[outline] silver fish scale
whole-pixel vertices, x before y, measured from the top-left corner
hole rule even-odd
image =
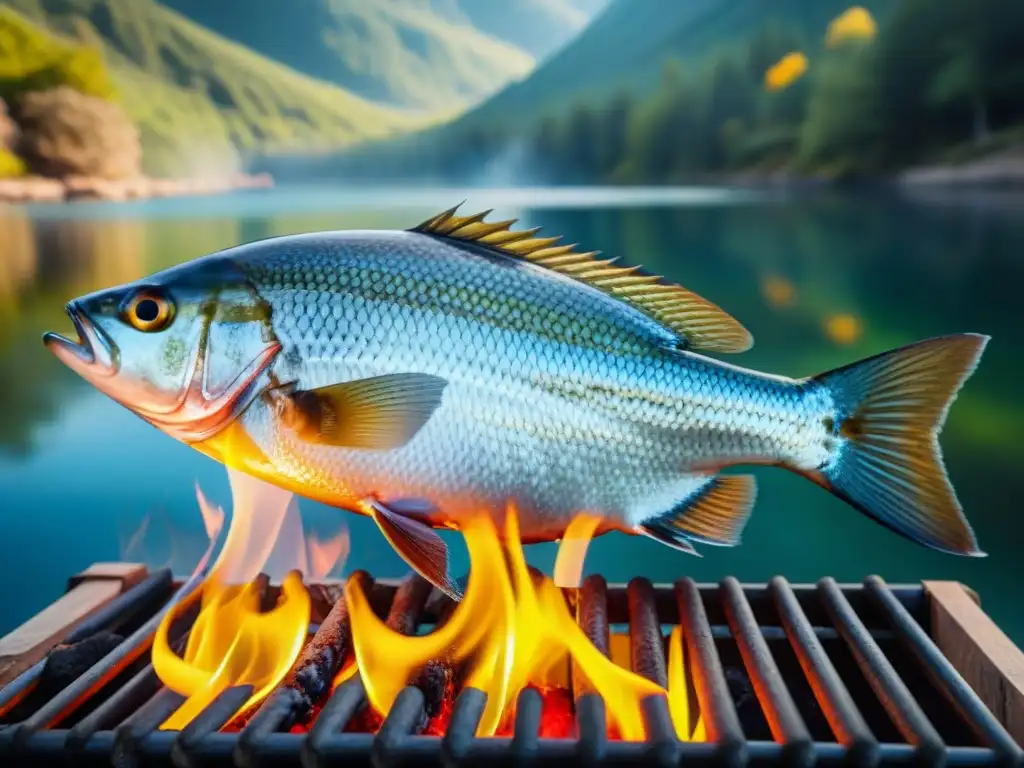
[[[276,422],[271,409],[259,400],[243,415],[242,424],[283,475],[322,501],[352,509],[361,498],[429,500],[438,509],[431,522],[456,525],[463,516],[484,511],[499,515],[509,501],[517,503],[524,540],[558,539],[571,515],[584,511],[605,516],[610,526],[628,529],[679,504],[700,482],[693,469],[731,464],[737,459],[816,466],[823,461],[824,417],[829,411],[821,392],[676,350],[674,334],[640,312],[581,283],[537,267],[416,233],[347,232],[291,238],[287,249],[268,241],[243,248],[235,259],[270,306],[272,329],[283,346],[271,373],[306,390],[388,373],[428,373],[448,380],[441,404],[427,423],[404,447],[383,451],[336,448],[304,442]]]

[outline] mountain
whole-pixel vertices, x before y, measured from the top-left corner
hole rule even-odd
[[[692,64],[716,48],[747,39],[770,24],[782,25],[796,32],[810,48],[820,48],[829,22],[853,3],[849,0],[692,0],[671,3],[664,0],[613,0],[575,39],[541,65],[523,82],[512,84],[457,121],[460,127],[496,122],[528,124],[547,111],[563,111],[576,99],[605,98],[618,87],[641,88],[655,84],[662,68],[669,58]],[[877,16],[894,4],[891,0],[870,0],[860,3]]]
[[[568,0],[505,0],[501,2],[458,0],[289,0],[163,0],[165,4],[200,24],[308,75],[337,84],[367,99],[411,108],[450,111],[473,105],[511,81],[521,79],[533,69],[536,55],[567,40],[587,22],[587,14]],[[537,17],[539,45],[519,46],[518,39],[530,39],[528,35],[503,35],[502,18],[507,16],[513,29],[523,29],[533,7],[552,10]]]
[[[454,13],[464,18],[478,29],[492,36],[513,44],[526,51],[539,61],[547,57],[585,27],[589,20],[603,8],[608,0],[519,0],[497,3],[492,0],[455,0],[447,5],[453,6]]]
[[[153,0],[3,0],[5,4],[45,28],[102,49],[125,107],[141,127],[147,170],[158,173],[208,170],[220,163],[231,165],[233,152],[258,153],[337,149],[369,138],[383,137],[423,124],[423,120],[402,111],[373,103],[347,90],[309,77],[210,31]]]

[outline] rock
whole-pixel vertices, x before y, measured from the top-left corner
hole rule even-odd
[[[55,202],[64,201],[66,194],[66,188],[60,180],[29,176],[9,179],[0,179],[0,202],[12,202],[16,203],[33,202]]]
[[[18,101],[16,113],[21,130],[17,151],[28,163],[32,171],[48,177],[83,176],[106,179],[123,179],[141,176],[141,143],[138,129],[116,103],[107,100],[85,95],[67,86],[61,86],[50,90],[28,93]]]
[[[139,199],[206,195],[227,193],[233,190],[263,189],[273,187],[273,177],[263,174],[255,176],[240,175],[220,180],[200,179],[156,179],[140,176],[122,179],[112,179],[93,176],[72,175],[57,179],[32,176],[9,179],[0,179],[0,202],[57,202],[65,200],[99,200],[117,202]]]
[[[8,113],[7,104],[0,98],[0,149],[12,149],[16,142],[18,134],[18,129],[17,125]]]

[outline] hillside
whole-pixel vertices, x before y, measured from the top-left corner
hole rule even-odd
[[[410,108],[448,111],[477,103],[509,82],[520,79],[533,69],[535,47],[522,47],[501,33],[500,17],[512,16],[518,19],[533,6],[569,7],[569,17],[537,17],[543,39],[554,45],[565,41],[587,21],[587,14],[571,7],[570,0],[518,0],[489,4],[491,13],[465,14],[460,7],[478,3],[454,0],[427,2],[412,0],[295,0],[288,3],[275,0],[164,0],[164,4],[202,25],[308,75],[337,84],[365,98]],[[495,22],[478,29],[473,16],[483,16]]]
[[[689,0],[672,4],[659,0],[613,0],[580,35],[521,83],[511,85],[456,122],[460,128],[493,122],[528,124],[547,112],[564,111],[575,99],[602,98],[620,87],[653,87],[667,59],[696,63],[714,48],[743,40],[770,24],[778,24],[795,31],[809,47],[819,48],[828,22],[852,4],[850,0],[745,0]],[[861,3],[875,15],[884,14],[892,0],[871,0]]]
[[[344,89],[311,78],[226,39],[151,0],[62,0],[58,3],[35,0],[3,0],[8,5],[45,28],[102,48],[124,106],[141,127],[147,168],[152,173],[227,170],[236,163],[236,154],[337,149],[368,138],[387,136],[423,123],[407,113],[375,104]]]
[[[606,4],[608,0],[519,0],[497,3],[492,0],[455,0],[446,4],[452,6],[454,13],[463,18],[481,31],[515,45],[529,53],[539,61],[551,54],[582,30],[593,16],[597,14]]]

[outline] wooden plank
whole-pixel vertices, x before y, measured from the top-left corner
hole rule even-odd
[[[63,596],[7,635],[0,639],[0,687],[42,659],[50,649],[64,640],[70,632],[103,606],[122,592],[146,577],[147,571],[144,565],[123,563],[112,564],[98,563],[69,580],[70,589]]]
[[[1024,746],[1024,653],[999,628],[978,604],[976,595],[958,582],[924,581],[924,587],[930,598],[931,636],[941,650],[1018,743]]]
[[[101,579],[119,580],[122,584],[122,591],[127,590],[147,577],[149,572],[144,564],[125,562],[99,562],[91,565],[90,567],[69,579],[68,586],[69,591],[83,581]]]

